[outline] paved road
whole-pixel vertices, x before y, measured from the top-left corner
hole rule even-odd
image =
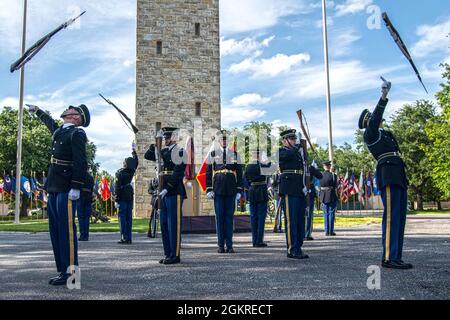
[[[182,254],[182,264],[171,266],[160,265],[157,261],[162,255],[161,239],[147,239],[144,234],[135,234],[133,246],[123,246],[116,244],[117,234],[92,234],[90,242],[80,243],[80,263],[82,270],[82,289],[71,291],[64,287],[53,288],[47,284],[48,279],[56,273],[48,234],[0,233],[0,299],[206,299],[426,299],[450,299],[450,217],[443,219],[427,215],[411,217],[407,224],[404,259],[414,264],[416,269],[406,271],[381,269],[381,290],[368,290],[367,285],[367,266],[380,264],[380,228],[377,224],[337,230],[338,236],[334,238],[323,237],[323,228],[315,231],[316,240],[305,244],[304,249],[310,256],[310,260],[296,261],[285,258],[285,240],[282,234],[267,233],[268,248],[256,249],[251,247],[249,234],[235,234],[235,254],[220,255],[216,253],[215,235],[188,235],[183,237]]]

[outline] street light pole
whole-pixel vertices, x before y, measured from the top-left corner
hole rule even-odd
[[[327,117],[328,123],[328,135],[329,155],[329,159],[333,164],[333,153],[332,124],[331,111],[330,84],[329,67],[328,46],[327,23],[326,0],[322,0],[323,25],[324,54],[325,69],[326,77],[326,84],[327,88],[326,93]]]
[[[24,78],[25,68],[23,65],[20,71],[19,94],[19,101],[18,122],[17,145],[16,172],[15,214],[15,224],[20,223],[20,201],[21,199],[20,192],[22,152],[22,138],[23,116],[23,107],[24,85]],[[24,0],[23,5],[24,12],[23,13],[23,28],[21,50],[23,56],[25,52],[26,48],[26,31],[27,9],[27,0]]]

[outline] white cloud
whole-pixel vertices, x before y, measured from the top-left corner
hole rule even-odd
[[[240,124],[244,124],[250,121],[254,121],[263,117],[266,113],[266,111],[253,108],[246,108],[226,107],[226,106],[222,108],[222,117],[221,121],[223,127],[229,128]]]
[[[404,66],[400,66],[380,68],[370,68],[364,65],[360,61],[354,60],[349,61],[338,61],[330,64],[330,73],[331,91],[333,96],[354,94],[368,89],[375,88],[380,86],[379,75],[387,75],[392,72],[399,69],[404,68]],[[325,73],[323,65],[317,65],[300,69],[290,74],[284,81],[285,83],[283,92],[293,96],[310,99],[319,98],[325,96]]]
[[[302,12],[304,10],[308,9],[303,0],[226,0],[220,2],[221,33],[226,35],[231,34],[257,30],[271,27],[277,24],[280,18]]]
[[[266,104],[271,101],[271,98],[267,97],[263,97],[259,94],[255,93],[250,93],[248,94],[244,94],[234,98],[231,101],[231,107],[246,107]]]
[[[450,18],[448,18],[447,21],[434,25],[425,25],[419,26],[416,33],[421,38],[415,44],[412,49],[412,53],[413,57],[425,57],[433,53],[438,52],[443,52],[448,55],[450,54],[450,50],[449,45],[450,43],[448,35],[450,32]]]
[[[335,6],[336,12],[336,16],[343,16],[345,15],[358,13],[362,11],[365,11],[367,6],[371,5],[374,2],[371,0],[346,0],[343,4],[339,4]]]
[[[261,43],[254,38],[246,38],[240,41],[232,38],[228,39],[221,37],[220,46],[221,52],[221,56],[236,55],[240,55],[244,56],[251,55],[256,52],[265,47],[269,46],[271,41],[275,40],[275,36],[271,36],[262,40]]]
[[[333,31],[334,35],[331,39],[330,48],[330,53],[335,57],[340,57],[348,55],[354,53],[354,49],[352,46],[354,43],[361,39],[361,37],[356,30],[351,29],[347,29],[342,31]]]
[[[248,58],[237,64],[233,64],[229,67],[228,71],[233,74],[244,73],[252,73],[252,78],[257,78],[274,77],[280,74],[285,73],[291,71],[295,67],[310,60],[309,54],[305,53],[299,53],[301,54],[290,55],[290,56],[283,54],[278,54],[268,59],[260,59]]]

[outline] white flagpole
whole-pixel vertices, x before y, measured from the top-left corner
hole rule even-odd
[[[17,143],[16,168],[16,187],[15,210],[15,218],[14,223],[19,225],[20,221],[20,202],[21,198],[20,193],[21,167],[22,163],[21,159],[22,155],[22,138],[23,116],[23,107],[24,85],[24,78],[25,68],[23,65],[20,71],[19,96],[18,126]],[[23,28],[21,50],[23,56],[25,52],[26,48],[26,31],[27,9],[27,0],[24,0],[23,5],[24,10],[23,17]]]
[[[326,77],[326,83],[327,87],[326,94],[327,114],[328,126],[328,134],[329,156],[329,160],[334,163],[333,151],[332,126],[331,109],[330,86],[329,67],[328,46],[327,23],[326,0],[322,0],[323,25],[323,29],[324,51],[324,57]]]

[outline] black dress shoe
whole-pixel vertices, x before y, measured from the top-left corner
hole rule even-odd
[[[132,240],[127,240],[126,239],[125,244],[132,244]]]
[[[267,247],[268,246],[267,243],[261,242],[263,243],[256,244],[255,247]]]
[[[332,232],[331,231],[330,236],[336,236],[336,233]]]
[[[54,280],[51,284],[51,285],[58,286],[66,285],[67,283],[67,281],[70,276],[70,274],[61,274],[61,276]]]
[[[326,233],[325,236],[330,236],[330,233]]]
[[[90,239],[81,237],[77,240],[80,241],[90,241],[88,240]]]
[[[177,264],[181,262],[180,257],[171,257],[173,258],[164,259],[163,264],[168,265],[173,264]]]
[[[400,261],[396,263],[398,263],[406,266],[408,270],[409,269],[412,269],[413,267],[413,265],[409,263],[405,263],[404,261],[400,260]]]
[[[395,261],[389,261],[383,260],[382,263],[382,267],[386,268],[399,269],[405,270],[407,269],[411,269],[405,264],[403,264],[399,262]]]
[[[116,243],[120,244],[126,244],[126,240],[121,239],[121,240]]]
[[[300,260],[309,258],[309,256],[305,254],[296,254],[298,255],[287,254],[287,257],[291,259],[296,259]]]
[[[159,263],[162,264],[163,264],[165,260],[166,260],[170,258],[167,256],[164,258],[159,260]]]
[[[217,252],[220,253],[225,253],[225,249],[223,247],[219,247]]]
[[[232,248],[234,247],[229,247],[231,248],[227,248],[226,251],[228,253],[235,253],[234,249]]]
[[[304,240],[308,241],[312,241],[315,239],[312,237],[308,237]]]
[[[52,285],[54,281],[60,278],[65,274],[61,273],[57,276],[55,277],[54,277],[49,280],[49,284]]]

